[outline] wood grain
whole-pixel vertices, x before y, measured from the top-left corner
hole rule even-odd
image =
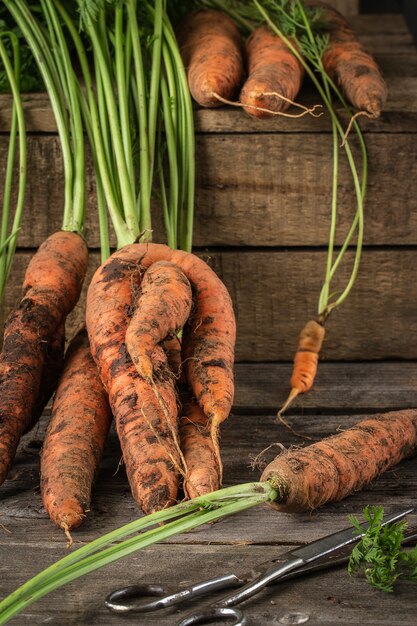
[[[224,281],[231,294],[237,318],[238,333],[236,361],[291,361],[296,347],[298,335],[305,322],[316,315],[316,307],[325,265],[325,253],[318,250],[275,250],[269,251],[212,251],[202,254]],[[327,324],[327,335],[322,352],[322,360],[417,359],[417,292],[414,288],[417,262],[417,249],[378,249],[364,250],[360,272],[356,285],[340,311],[336,311]],[[6,292],[4,312],[6,316],[18,300],[24,271],[30,256],[27,252],[16,255],[13,273]],[[68,334],[73,333],[83,319],[83,303],[89,278],[99,263],[98,253],[93,253],[90,259],[90,269],[81,303],[69,319]],[[335,283],[335,289],[340,290],[347,280],[352,256],[348,255],[346,262],[340,269],[339,279]]]
[[[330,217],[332,152],[330,135],[313,134],[306,137],[300,133],[251,135],[238,133],[233,135],[219,134],[204,134],[197,137],[197,179],[194,242],[195,246],[319,246],[327,244]],[[366,136],[369,155],[369,184],[366,202],[366,222],[365,245],[417,245],[417,198],[413,185],[404,181],[417,179],[417,143],[413,134],[393,135],[382,133]],[[28,139],[29,170],[25,214],[18,242],[19,247],[36,247],[52,232],[61,226],[64,190],[62,160],[57,136],[35,136]],[[336,241],[340,245],[349,229],[355,207],[351,176],[343,154],[340,164],[339,218]],[[99,247],[99,239],[92,168],[89,161],[87,172],[88,216],[85,235],[91,248]],[[165,241],[160,212],[154,210],[154,241]],[[7,143],[0,143],[0,163],[6,161]]]

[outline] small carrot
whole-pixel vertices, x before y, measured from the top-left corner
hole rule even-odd
[[[250,115],[256,117],[267,117],[277,112],[285,111],[295,99],[300,89],[304,74],[302,65],[284,42],[267,27],[261,26],[256,29],[249,38],[246,45],[248,64],[248,76],[240,94],[240,101],[244,106],[244,110]]]
[[[365,50],[346,20],[337,10],[322,2],[310,2],[310,6],[318,7],[322,10],[323,18],[329,31],[330,40],[329,45],[325,51],[322,59],[324,68],[329,75],[341,88],[347,98],[355,108],[373,118],[378,117],[385,105],[388,94],[388,89],[378,66],[372,57]]]
[[[182,408],[181,410],[179,428],[181,448],[185,460],[186,472],[183,486],[185,494],[188,498],[192,498],[204,495],[220,488],[222,469],[217,454],[217,446],[213,445],[211,434],[211,423],[189,391],[183,388],[180,395]]]
[[[0,485],[4,481],[22,434],[30,425],[35,404],[39,394],[42,372],[45,361],[45,352],[55,333],[79,299],[82,284],[87,268],[88,250],[84,239],[76,233],[61,231],[52,235],[44,242],[31,260],[27,269],[23,285],[23,297],[18,307],[8,319],[5,326],[3,348],[0,358]]]
[[[68,536],[70,530],[79,526],[83,521],[90,507],[91,489],[101,459],[112,418],[107,395],[101,382],[96,365],[91,355],[88,338],[84,328],[73,339],[67,351],[64,368],[53,403],[52,416],[47,431],[41,455],[41,489],[44,506],[52,521],[65,531]]]
[[[144,378],[152,379],[152,363],[151,358],[156,346],[164,340],[174,338],[183,327],[190,314],[192,303],[192,296],[190,283],[179,267],[172,263],[165,261],[160,261],[153,264],[145,273],[142,279],[136,300],[134,312],[127,327],[125,339],[127,350],[139,374]]]
[[[285,411],[296,397],[301,393],[305,393],[312,387],[317,371],[319,353],[321,349],[325,334],[325,330],[323,325],[314,320],[310,320],[304,327],[300,334],[298,346],[294,359],[294,364],[293,371],[290,383],[291,389],[289,396],[279,412],[279,416]]]
[[[211,9],[204,9],[189,14],[180,24],[176,31],[181,53],[186,70],[191,94],[196,102],[205,107],[216,107],[222,104],[218,97],[229,100],[234,98],[243,80],[244,70],[241,39],[239,31],[233,20],[223,12]]]
[[[301,449],[285,451],[264,469],[261,480],[270,482],[279,495],[274,507],[281,511],[290,512],[311,510],[343,498],[354,492],[362,489],[382,473],[402,460],[416,453],[417,447],[417,411],[410,409],[370,417],[347,430]]]

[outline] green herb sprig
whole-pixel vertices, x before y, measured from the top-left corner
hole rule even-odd
[[[364,518],[370,525],[366,531],[355,516],[349,516],[350,522],[359,533],[366,532],[352,551],[348,565],[348,571],[351,576],[363,573],[370,584],[377,589],[386,592],[393,592],[395,582],[399,579],[417,581],[417,546],[410,551],[406,551],[402,548],[407,522],[401,521],[391,524],[382,526],[381,523],[384,516],[384,510],[382,506],[372,507],[367,506],[364,510]]]

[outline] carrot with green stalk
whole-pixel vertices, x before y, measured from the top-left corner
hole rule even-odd
[[[57,125],[62,147],[65,176],[63,225],[61,231],[52,235],[45,241],[31,260],[25,275],[20,303],[5,325],[3,349],[0,358],[0,482],[4,481],[21,435],[33,422],[33,415],[41,388],[42,378],[49,344],[55,340],[56,334],[65,321],[66,317],[78,301],[87,266],[88,250],[82,234],[85,211],[85,167],[83,130],[79,102],[75,95],[76,75],[68,59],[55,57],[44,30],[33,17],[26,3],[22,0],[5,0],[5,4],[18,25],[34,55],[50,98]],[[53,16],[48,14],[46,28],[50,28]],[[48,3],[41,1],[42,9],[47,15]]]

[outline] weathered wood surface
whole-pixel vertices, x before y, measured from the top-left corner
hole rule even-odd
[[[253,565],[285,551],[289,545],[299,545],[346,526],[349,513],[359,515],[366,504],[382,504],[388,513],[414,503],[417,484],[417,459],[411,459],[384,475],[363,492],[310,514],[279,514],[266,506],[231,517],[209,527],[204,527],[132,556],[61,590],[33,605],[11,623],[102,624],[121,624],[120,619],[108,614],[102,606],[103,597],[114,588],[135,582],[156,581],[165,583],[180,584],[229,571],[245,572]],[[344,567],[268,590],[246,606],[254,626],[292,623],[289,614],[297,613],[307,616],[309,624],[348,624],[391,625],[395,623],[415,624],[415,586],[402,583],[395,594],[385,595],[372,590],[360,579],[351,581]],[[50,523],[42,506],[39,491],[39,451],[47,418],[44,418],[39,428],[25,437],[9,479],[0,489],[0,597],[46,566],[66,554],[65,541],[61,532]],[[374,372],[347,364],[332,365],[334,378],[346,381],[345,389],[335,386],[331,403],[336,410],[328,415],[320,414],[329,405],[326,392],[318,385],[314,406],[289,417],[294,428],[314,437],[321,437],[352,425],[361,419],[365,406],[384,411],[386,407],[387,390],[398,380],[398,407],[408,406],[412,397],[413,372],[410,364],[379,364]],[[252,392],[252,384],[259,384],[259,391],[265,388],[256,367],[252,365],[253,379],[245,365],[237,368],[237,407],[246,413],[231,417],[222,428],[222,443],[226,484],[256,480],[260,470],[252,471],[250,465],[255,455],[276,442],[287,446],[305,444],[276,422],[272,414],[248,414],[256,411],[260,400]],[[73,534],[77,546],[138,516],[138,512],[130,495],[123,467],[115,474],[121,451],[112,430],[96,486],[92,510],[83,526]],[[175,624],[178,615],[175,611],[127,619],[126,623],[139,623],[144,626]],[[265,463],[279,450],[277,446],[264,454]],[[351,396],[353,415],[343,413]],[[283,382],[277,382],[278,393],[283,392]],[[410,522],[417,523],[417,515],[411,515]],[[349,390],[349,379],[357,386]]]
[[[316,315],[317,302],[325,267],[325,252],[313,249],[288,251],[283,249],[249,251],[240,249],[200,252],[224,281],[231,295],[236,313],[238,331],[236,361],[290,361],[293,357],[299,333],[306,321]],[[414,288],[417,263],[417,249],[373,248],[363,251],[361,268],[355,287],[341,309],[333,314],[327,324],[327,335],[322,352],[323,360],[359,360],[407,358],[417,358],[417,292]],[[5,315],[11,310],[18,300],[23,276],[30,254],[26,252],[17,255],[5,299]],[[90,260],[90,271],[87,277],[81,302],[69,319],[68,333],[70,337],[83,319],[85,292],[93,271],[99,264],[99,253],[93,253]],[[351,267],[352,256],[348,255],[345,265],[341,266],[339,278],[333,285],[339,291],[346,283]]]
[[[194,246],[322,246],[327,244],[330,214],[331,182],[331,135],[309,135],[308,140],[300,134],[273,135],[221,134],[206,134],[198,137],[197,144],[198,163],[197,168],[196,212]],[[417,180],[417,142],[414,135],[375,134],[369,136],[367,141],[370,165],[366,210],[365,245],[417,245],[417,198],[414,185],[405,181]],[[18,242],[20,247],[36,247],[52,232],[61,227],[64,185],[61,153],[57,137],[37,136],[28,140],[29,171],[25,214]],[[339,203],[340,216],[336,237],[336,244],[342,244],[351,224],[355,208],[352,178],[345,159],[341,159]],[[91,248],[99,247],[99,240],[93,178],[89,167],[87,192],[89,216],[86,227],[86,237]],[[155,211],[154,241],[164,241],[160,211]],[[6,163],[7,144],[0,145],[0,163]]]

